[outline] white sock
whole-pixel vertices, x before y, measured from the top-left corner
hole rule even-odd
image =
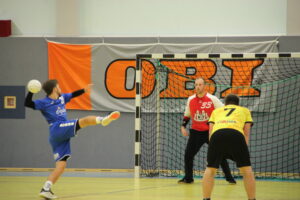
[[[102,120],[104,117],[102,117],[98,116],[97,118],[96,116],[96,124],[101,124]]]
[[[47,191],[50,190],[50,189],[53,184],[51,181],[46,181],[43,187],[43,189]]]

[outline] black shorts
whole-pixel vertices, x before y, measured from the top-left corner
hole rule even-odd
[[[236,162],[238,168],[247,166],[251,166],[250,157],[248,147],[246,143],[244,135],[238,131],[233,129],[222,129],[218,130],[214,133],[213,134],[210,139],[207,158],[207,163],[208,163],[207,167],[218,168],[223,159],[230,159]]]

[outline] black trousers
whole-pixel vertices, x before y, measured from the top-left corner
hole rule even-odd
[[[185,179],[189,180],[193,179],[193,164],[195,155],[197,154],[204,143],[208,144],[209,142],[209,135],[208,131],[202,131],[204,132],[193,130],[195,129],[190,129],[190,133],[186,148],[184,157],[185,163]],[[225,158],[221,163],[221,167],[224,173],[226,178],[232,178],[232,177],[228,163]]]

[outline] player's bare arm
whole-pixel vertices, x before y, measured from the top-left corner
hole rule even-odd
[[[210,138],[211,137],[214,124],[215,123],[209,123],[209,140]]]
[[[244,131],[244,134],[247,145],[249,144],[249,138],[251,126],[251,123],[245,123],[243,131]]]

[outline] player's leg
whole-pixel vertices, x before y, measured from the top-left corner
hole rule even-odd
[[[203,199],[210,199],[211,195],[214,185],[214,179],[215,173],[216,175],[217,168],[207,167],[204,173],[202,186],[203,192]]]
[[[56,164],[56,166],[52,173],[49,175],[48,180],[52,182],[52,184],[55,184],[58,179],[63,173],[67,165],[67,162],[65,161],[57,161]]]
[[[98,125],[96,124],[101,124],[101,122],[104,117],[96,116],[85,116],[87,117],[80,118],[78,121],[79,128],[84,128],[89,126]]]
[[[252,167],[250,166],[245,166],[247,167],[243,167],[239,168],[240,171],[243,176],[244,186],[249,200],[255,200],[255,196],[256,190],[254,174],[253,175]]]
[[[54,199],[58,198],[54,194],[51,189],[52,185],[56,183],[56,182],[64,171],[66,167],[66,162],[68,158],[70,158],[71,155],[70,138],[75,136],[75,125],[77,120],[69,120],[69,121],[62,123],[57,123],[51,126],[50,129],[50,136],[49,141],[52,148],[55,161],[56,161],[55,168],[50,174],[47,179],[39,195],[44,198],[50,199]]]
[[[204,174],[203,181],[203,187],[202,185],[203,193],[203,199],[210,199],[211,195],[214,185],[214,177],[218,168],[220,164],[224,158],[224,153],[226,153],[224,142],[226,142],[226,138],[224,138],[223,134],[218,133],[218,131],[211,136],[207,154],[207,167]]]
[[[98,116],[88,116],[81,118],[78,121],[78,125],[79,123],[80,128],[84,128],[88,126],[94,126],[92,125],[103,124],[101,125],[106,126],[114,120],[116,120],[120,117],[120,113],[119,111],[115,111],[104,117]]]
[[[245,137],[240,132],[233,130],[231,130],[230,137],[231,137],[230,141],[232,142],[230,145],[233,159],[235,160],[238,168],[243,176],[244,186],[249,200],[254,200],[255,198],[255,180],[251,165],[250,156],[247,144],[246,145]]]
[[[43,188],[42,188],[40,193],[40,197],[51,199],[56,199],[57,197],[52,191],[51,189],[52,185],[56,183],[56,182],[62,174],[64,171],[66,167],[66,160],[62,160],[64,161],[57,161],[56,164],[55,168],[48,177],[47,181],[44,184]]]
[[[190,133],[189,137],[185,151],[184,159],[185,163],[185,174],[184,178],[178,181],[178,183],[193,183],[193,163],[195,155],[196,155],[201,147],[206,141],[206,137],[208,137],[208,133],[196,131],[197,130],[190,129]]]

